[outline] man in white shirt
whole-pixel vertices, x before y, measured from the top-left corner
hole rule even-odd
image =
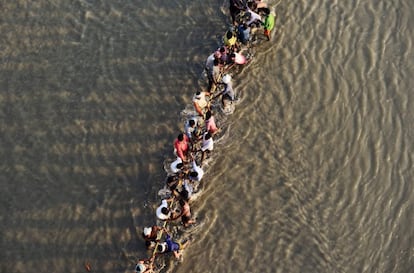
[[[200,182],[204,174],[204,173],[203,169],[199,166],[197,164],[195,161],[192,161],[192,169],[189,174],[189,179],[195,181]]]
[[[202,150],[201,164],[202,166],[203,161],[205,158],[207,153],[209,153],[213,150],[214,146],[214,142],[212,137],[210,133],[209,132],[205,132],[202,139],[202,143],[201,152]]]
[[[168,201],[171,201],[171,199],[163,199],[160,206],[156,209],[156,215],[158,219],[163,221],[172,219],[173,218],[172,215],[171,210],[170,212]]]
[[[262,20],[261,16],[257,13],[253,11],[250,9],[248,9],[248,13],[250,13],[250,16],[248,17],[248,21],[246,22],[247,26],[252,27],[252,24],[258,23],[259,25],[262,21],[260,20]]]

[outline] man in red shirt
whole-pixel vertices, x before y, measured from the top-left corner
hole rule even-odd
[[[189,149],[189,139],[186,134],[180,133],[174,142],[174,147],[176,154],[183,162],[187,162],[187,156]]]

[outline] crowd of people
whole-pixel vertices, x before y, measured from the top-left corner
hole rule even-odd
[[[206,90],[196,92],[192,98],[194,113],[184,122],[182,131],[178,133],[173,145],[175,160],[169,164],[164,188],[159,193],[162,200],[155,212],[157,223],[143,228],[142,236],[147,249],[152,252],[149,258],[139,260],[135,267],[135,273],[153,272],[156,257],[170,253],[176,259],[180,259],[182,255],[182,250],[191,242],[191,238],[178,241],[173,238],[171,226],[181,226],[185,229],[197,223],[192,214],[191,205],[194,194],[198,192],[204,173],[205,160],[212,155],[214,148],[214,140],[221,130],[217,125],[215,120],[213,102],[220,98],[219,104],[224,108],[235,101],[236,95],[232,85],[232,78],[230,74],[235,66],[245,65],[249,60],[243,54],[243,49],[251,47],[252,36],[262,35],[266,41],[271,39],[271,32],[274,26],[275,16],[262,0],[230,0],[229,9],[233,26],[224,34],[221,46],[208,56],[205,65],[205,72],[208,80]]]

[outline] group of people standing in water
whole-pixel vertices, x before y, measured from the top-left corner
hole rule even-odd
[[[234,67],[245,64],[249,61],[242,53],[244,49],[250,48],[251,37],[261,35],[267,40],[271,40],[271,32],[274,26],[275,16],[262,0],[230,0],[229,9],[232,21],[232,26],[224,35],[222,45],[206,58],[205,69],[208,81],[206,90],[195,92],[192,99],[194,114],[185,121],[182,132],[179,133],[173,143],[174,153],[176,159],[168,165],[167,175],[164,188],[159,191],[162,200],[155,212],[158,224],[143,227],[142,236],[148,250],[152,252],[149,258],[139,260],[135,266],[135,273],[154,272],[156,257],[170,252],[176,259],[182,258],[182,250],[190,243],[191,239],[178,242],[173,237],[171,228],[181,226],[185,229],[195,224],[197,220],[193,218],[190,205],[199,187],[204,175],[203,167],[207,158],[211,156],[214,146],[214,139],[221,130],[216,124],[212,104],[217,98],[221,97],[221,105],[223,110],[235,101],[235,93],[232,86],[232,78],[230,74]]]

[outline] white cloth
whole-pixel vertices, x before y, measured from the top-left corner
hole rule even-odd
[[[212,151],[214,147],[214,142],[212,137],[211,137],[207,140],[206,141],[205,137],[207,133],[205,133],[203,137],[202,145],[201,149],[203,152],[207,150]]]
[[[167,200],[163,199],[165,200],[162,200],[161,205],[157,208],[156,213],[157,218],[161,220],[165,220],[169,219],[171,213],[170,212],[166,215],[161,212],[162,208],[166,207],[167,208],[168,208],[168,204]]]
[[[230,97],[233,102],[235,98],[235,94],[232,86],[232,82],[229,83],[225,85],[225,90],[223,91],[223,95],[227,95],[226,94]]]
[[[189,139],[192,139],[194,131],[195,131],[198,125],[198,119],[197,117],[193,117],[189,119],[185,122],[184,128],[185,132]],[[190,120],[194,120],[195,124],[194,128],[193,126],[192,128],[189,124]]]
[[[173,173],[177,173],[178,172],[182,170],[178,168],[177,169],[177,165],[181,163],[182,163],[182,159],[180,157],[176,157],[178,158],[173,162],[171,163],[170,168]]]
[[[197,177],[191,178],[196,181],[201,181],[202,178],[204,174],[204,172],[201,167],[197,165],[195,161],[193,161],[192,164],[192,170],[196,172],[197,172]]]
[[[261,21],[261,16],[255,12],[249,9],[247,10],[250,12],[251,16],[248,22],[247,23],[248,26],[257,20]]]
[[[185,179],[183,185],[185,190],[188,192],[188,196],[186,197],[190,198],[192,195],[194,191],[193,186],[186,180]]]

